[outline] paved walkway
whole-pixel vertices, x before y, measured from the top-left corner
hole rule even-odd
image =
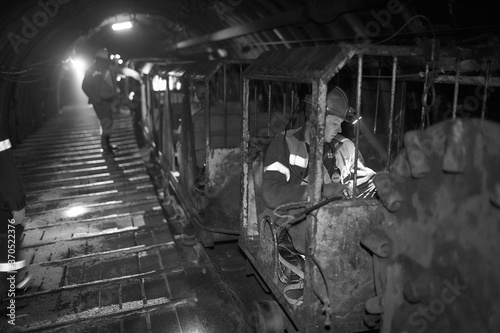
[[[33,286],[15,298],[15,327],[9,324],[4,316],[9,299],[0,304],[0,331],[45,332],[151,332],[240,332],[241,306],[217,275],[205,251],[199,244],[193,247],[181,246],[174,228],[166,219],[159,200],[161,196],[154,187],[135,138],[131,115],[126,113],[116,114],[112,142],[120,146],[119,155],[104,158],[101,152],[98,121],[92,108],[71,108],[51,120],[14,150],[28,196],[27,216],[32,220],[26,227],[22,242],[22,256],[30,265],[21,272],[33,276]]]

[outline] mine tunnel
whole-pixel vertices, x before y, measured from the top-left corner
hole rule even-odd
[[[500,26],[489,1],[245,0],[46,0],[4,1],[1,12],[0,75],[0,332],[167,333],[236,332],[497,332],[500,326],[500,92]]]

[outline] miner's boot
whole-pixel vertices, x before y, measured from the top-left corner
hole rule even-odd
[[[104,153],[107,154],[116,154],[118,151],[118,147],[115,145],[110,143],[110,136],[108,135],[102,135],[101,138],[101,145]]]

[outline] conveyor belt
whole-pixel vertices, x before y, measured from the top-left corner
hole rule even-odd
[[[14,150],[15,155],[28,195],[27,215],[31,222],[25,226],[20,255],[30,264],[20,273],[33,275],[32,286],[22,294],[16,295],[15,328],[2,319],[0,323],[0,331],[45,332],[170,332],[237,332],[240,318],[239,306],[223,296],[227,293],[201,246],[188,247],[180,245],[166,219],[134,135],[132,116],[125,110],[115,116],[113,143],[121,147],[115,157],[102,157],[100,145],[98,120],[90,107],[68,109],[52,119]],[[0,310],[3,314],[10,299],[3,299]]]

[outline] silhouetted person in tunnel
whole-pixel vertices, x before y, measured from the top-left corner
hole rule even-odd
[[[0,121],[0,279],[0,300],[4,297],[11,297],[15,296],[15,289],[26,287],[32,277],[28,277],[21,281],[17,281],[15,271],[25,266],[24,262],[20,260],[19,254],[20,240],[24,228],[22,224],[25,220],[26,193],[15,162],[11,149],[11,144],[6,134],[2,123]]]
[[[116,80],[116,75],[112,69],[109,54],[106,48],[97,50],[95,57],[95,63],[87,70],[82,84],[82,88],[89,98],[89,102],[93,107],[100,121],[101,127],[101,143],[104,153],[110,153],[115,154],[118,148],[110,143],[110,138],[112,133],[113,117],[113,110],[119,98],[119,89]]]

